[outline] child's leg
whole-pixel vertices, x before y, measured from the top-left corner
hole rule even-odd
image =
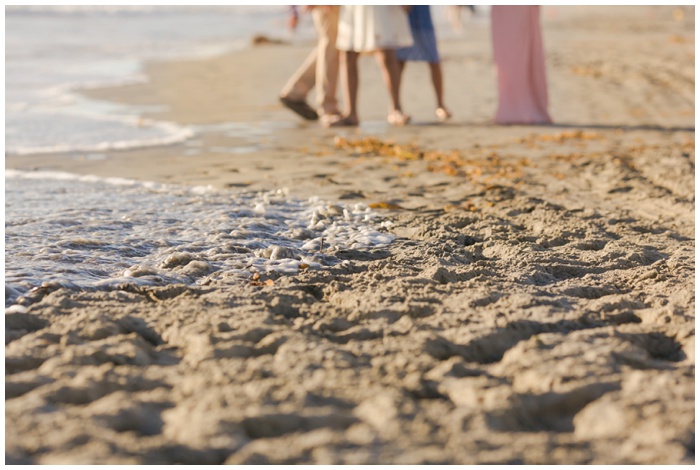
[[[442,108],[444,104],[443,101],[443,81],[441,67],[439,62],[429,63],[431,75],[431,77],[435,92],[437,101],[437,107]]]
[[[437,104],[437,108],[436,113],[439,118],[443,120],[447,119],[452,116],[445,106],[443,99],[443,80],[440,62],[429,63],[431,73],[431,77],[436,96]]]
[[[398,60],[398,83],[399,95],[401,94],[400,93],[402,78],[403,73],[406,63],[405,61]]]

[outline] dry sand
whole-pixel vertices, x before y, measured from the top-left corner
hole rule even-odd
[[[308,52],[308,46],[270,44],[208,60],[148,64],[150,83],[90,92],[92,97],[130,103],[167,105],[167,111],[147,116],[197,126],[201,134],[182,145],[110,153],[98,162],[75,155],[6,157],[6,168],[39,168],[187,184],[209,184],[237,191],[289,187],[293,195],[380,204],[399,238],[388,248],[336,254],[351,261],[348,266],[275,278],[272,286],[135,288],[99,293],[43,290],[36,294],[26,313],[6,314],[6,463],[391,463],[664,464],[694,463],[694,220],[694,10],[653,7],[545,7],[543,21],[554,127],[490,126],[495,103],[488,24],[467,26],[464,38],[442,43],[447,98],[456,117],[447,125],[435,124],[427,67],[409,63],[402,96],[416,124],[396,130],[383,124],[387,100],[373,58],[361,61],[360,130],[326,130],[300,121],[276,102],[279,88]],[[353,143],[373,136],[378,142]]]

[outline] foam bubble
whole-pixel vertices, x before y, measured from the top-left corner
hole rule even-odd
[[[379,226],[380,217],[364,205],[333,204],[316,198],[306,201],[290,198],[286,189],[264,192],[233,192],[201,187],[189,187],[123,179],[82,176],[59,172],[28,172],[8,170],[6,174],[6,301],[12,302],[32,288],[47,283],[84,289],[113,288],[125,282],[141,285],[164,285],[178,283],[191,285],[240,283],[256,272],[296,273],[301,269],[324,269],[340,262],[334,255],[338,250],[359,249],[387,246],[395,237]],[[320,217],[319,221],[311,227],[310,221]]]

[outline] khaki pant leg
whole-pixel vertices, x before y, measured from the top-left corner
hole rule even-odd
[[[340,114],[336,97],[339,71],[339,55],[336,44],[339,10],[338,6],[317,7],[312,10],[312,15],[318,38],[316,65],[316,101],[321,114]]]
[[[282,96],[294,100],[306,100],[308,94],[314,86],[316,82],[318,47],[315,47],[306,59],[290,78],[284,86],[280,94]]]

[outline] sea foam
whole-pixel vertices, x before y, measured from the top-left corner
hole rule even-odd
[[[335,204],[316,198],[301,200],[291,197],[286,189],[262,192],[230,192],[205,186],[189,187],[125,179],[75,175],[59,172],[28,172],[8,170],[6,174],[6,306],[33,288],[52,283],[77,290],[113,288],[124,283],[143,285],[227,285],[244,283],[255,273],[293,274],[305,269],[324,269],[340,262],[336,254],[342,250],[364,250],[388,245],[396,238],[382,226],[384,219],[364,204]]]

